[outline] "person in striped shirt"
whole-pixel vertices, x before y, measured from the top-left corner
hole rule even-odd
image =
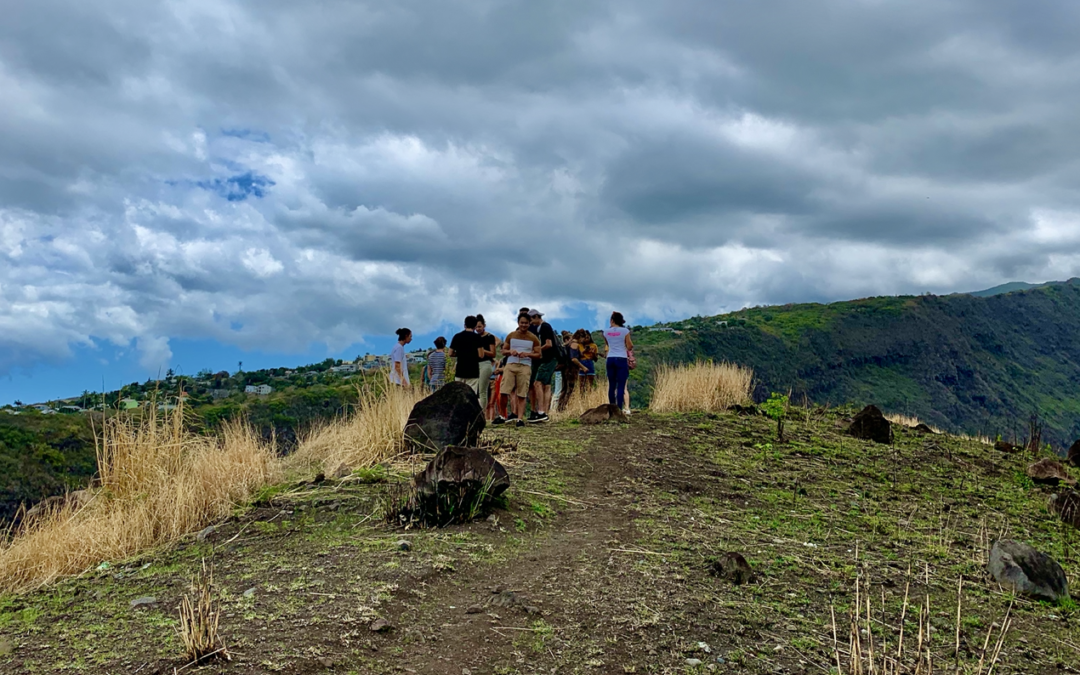
[[[434,391],[440,388],[445,384],[446,354],[446,338],[441,336],[434,340],[435,349],[427,356],[427,364],[429,384],[430,388]]]

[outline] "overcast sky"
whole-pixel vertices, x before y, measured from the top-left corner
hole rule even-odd
[[[1080,3],[983,0],[705,0],[694,2],[431,1],[5,0],[0,25],[0,402],[30,378],[90,360],[152,375],[174,363],[176,344],[198,344],[227,353],[331,354],[367,344],[405,324],[422,333],[457,324],[466,311],[484,311],[500,331],[522,304],[593,316],[618,307],[635,323],[759,304],[976,289],[1015,279],[1042,281],[1080,274]]]

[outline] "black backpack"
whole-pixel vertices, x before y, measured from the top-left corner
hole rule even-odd
[[[556,361],[560,366],[568,366],[571,362],[569,351],[564,343],[560,334],[553,330],[554,337],[553,344],[553,348],[555,349]]]

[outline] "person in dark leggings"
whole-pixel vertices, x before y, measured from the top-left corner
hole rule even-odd
[[[618,406],[620,410],[624,410],[625,396],[625,388],[629,375],[628,354],[633,345],[630,335],[630,330],[625,327],[625,320],[622,314],[618,312],[613,312],[610,319],[610,326],[603,333],[607,348],[606,366],[607,370],[609,404]]]

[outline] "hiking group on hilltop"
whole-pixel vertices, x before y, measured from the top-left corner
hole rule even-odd
[[[525,307],[519,310],[516,329],[501,340],[487,331],[483,314],[465,317],[464,330],[454,335],[448,346],[445,336],[436,338],[423,372],[424,383],[435,391],[445,384],[450,359],[454,358],[454,381],[463,382],[475,392],[487,419],[494,424],[510,423],[520,427],[529,422],[548,422],[552,406],[563,410],[574,392],[596,387],[596,363],[601,357],[599,348],[587,329],[557,333],[538,310]],[[622,313],[613,312],[603,335],[606,347],[606,365],[609,403],[630,414],[626,388],[630,370],[635,367],[632,338]],[[403,328],[397,330],[398,341],[391,352],[390,380],[393,385],[411,387],[405,349],[412,339],[411,329]]]

